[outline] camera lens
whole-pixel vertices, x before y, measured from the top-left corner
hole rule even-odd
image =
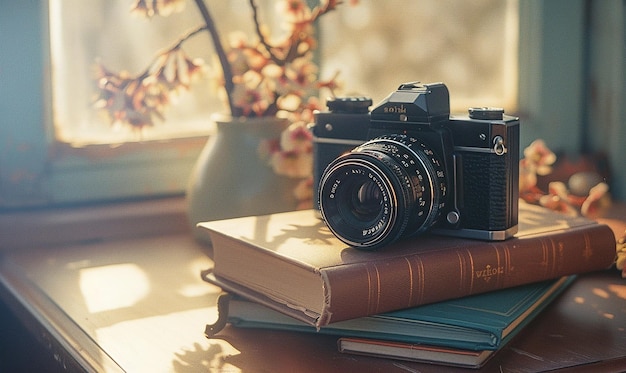
[[[418,233],[429,228],[435,222],[444,203],[446,191],[445,173],[443,164],[432,150],[418,139],[404,135],[386,135],[363,144],[351,152],[336,159],[325,170],[321,178],[319,192],[320,210],[325,221],[333,233],[346,244],[363,249],[375,249],[392,242],[401,237]]]
[[[382,203],[380,190],[377,188],[375,183],[371,181],[368,181],[359,185],[356,193],[351,193],[353,210],[358,216],[363,218],[363,220],[370,220],[375,217],[376,217],[380,210]]]

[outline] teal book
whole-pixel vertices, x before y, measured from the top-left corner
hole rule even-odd
[[[559,279],[535,283],[397,311],[338,322],[320,328],[318,332],[345,337],[353,337],[384,341],[390,341],[474,351],[497,350],[505,344],[568,286],[573,281],[575,276],[568,276]],[[316,328],[258,303],[234,295],[228,302],[227,321],[237,327],[281,329],[310,332],[316,332]]]

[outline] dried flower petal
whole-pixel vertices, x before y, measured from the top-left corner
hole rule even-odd
[[[565,213],[574,216],[578,215],[576,209],[569,203],[568,196],[568,192],[566,187],[563,182],[553,182],[549,184],[549,194],[544,196],[540,197],[539,202],[542,206],[549,208],[553,210]]]
[[[599,208],[603,197],[607,195],[609,188],[608,184],[602,182],[590,189],[588,197],[584,201],[581,206],[581,211],[582,215],[586,216],[590,216],[594,214]]]
[[[551,166],[556,160],[556,155],[548,148],[543,140],[539,139],[532,142],[528,147],[524,149],[524,157],[534,164],[538,175],[545,175],[550,174],[552,170]]]

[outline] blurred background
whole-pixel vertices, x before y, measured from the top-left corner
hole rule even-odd
[[[404,81],[444,82],[449,86],[452,112],[463,112],[470,106],[498,106],[521,118],[521,149],[540,137],[554,151],[575,159],[582,154],[599,153],[611,162],[611,195],[625,199],[626,172],[622,144],[626,143],[625,48],[625,2],[578,0],[539,1],[487,0],[468,2],[426,0],[417,2],[360,0],[357,5],[344,4],[319,22],[317,59],[320,79],[329,79],[338,73],[342,94],[369,95],[377,102]],[[130,13],[131,0],[32,0],[19,2],[3,2],[0,17],[0,114],[0,207],[13,208],[68,204],[182,194],[192,165],[212,129],[209,116],[226,110],[211,80],[210,71],[177,96],[175,104],[168,109],[165,120],[141,132],[113,127],[94,110],[94,65],[99,62],[112,70],[138,74],[162,50],[203,21],[190,1],[182,12],[165,17],[140,18]],[[224,36],[235,30],[252,32],[251,14],[246,0],[208,3]],[[213,63],[215,54],[208,35],[201,35],[185,44],[186,54]],[[281,18],[274,14],[276,1],[259,0],[261,19],[280,31]]]

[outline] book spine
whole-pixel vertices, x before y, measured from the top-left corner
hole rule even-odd
[[[583,229],[575,229],[545,236],[528,237],[503,241],[481,242],[451,250],[416,252],[412,255],[344,266],[327,268],[322,273],[327,295],[324,310],[317,324],[323,326],[329,323],[441,301],[580,273],[606,269],[615,261],[615,238],[609,226],[597,224]]]

